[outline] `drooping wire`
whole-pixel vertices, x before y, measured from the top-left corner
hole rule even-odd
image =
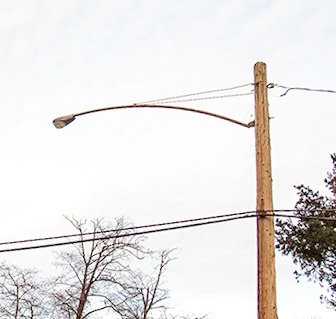
[[[265,216],[269,216],[283,218],[289,217],[287,218],[304,219],[310,220],[329,221],[335,221],[336,223],[336,209],[324,209],[300,210],[296,209],[290,210],[286,210],[282,209],[284,210],[267,210],[261,215]],[[305,212],[331,212],[335,213],[335,217],[331,217],[313,216],[309,216],[302,214]],[[282,213],[289,213],[292,212],[301,213],[296,215],[290,214],[279,214]]]
[[[282,94],[279,96],[281,97],[285,96],[289,91],[294,90],[300,90],[316,92],[331,93],[336,93],[336,91],[334,90],[320,89],[316,89],[300,87],[289,87],[272,83],[271,83],[266,87],[271,88],[277,87],[285,89],[286,91]]]
[[[255,212],[247,212],[245,213],[241,213],[231,214],[226,218],[222,218],[215,220],[202,221],[194,223],[189,223],[182,225],[178,225],[170,227],[165,227],[154,229],[139,231],[131,232],[127,232],[114,235],[107,235],[102,237],[98,237],[90,238],[61,242],[31,246],[18,247],[0,250],[0,253],[9,252],[28,250],[44,248],[48,248],[82,243],[104,240],[108,239],[112,239],[127,237],[144,235],[161,232],[173,230],[182,229],[213,224],[247,218],[251,218],[256,216]],[[113,231],[124,231],[123,229]]]
[[[231,94],[227,95],[215,96],[206,97],[198,98],[187,99],[177,100],[173,100],[157,102],[157,104],[161,104],[176,103],[187,102],[203,100],[217,99],[224,98],[237,97],[242,96],[246,96],[254,94],[253,92],[249,92],[247,93]],[[146,103],[149,104],[151,103]]]
[[[145,228],[149,228],[165,226],[202,221],[236,216],[255,213],[255,211],[251,211],[249,212],[245,212],[226,214],[213,216],[182,220],[145,225],[128,227],[122,229],[123,231],[136,230]],[[103,230],[92,232],[86,232],[79,234],[75,234],[55,236],[39,238],[28,239],[15,241],[0,242],[0,246],[3,245],[19,244],[24,243],[31,242],[44,241],[60,239],[76,237],[81,236],[88,236],[96,234],[101,234],[115,232],[120,231],[120,229],[106,229],[108,230]]]
[[[218,96],[205,97],[188,99],[184,99],[184,98],[193,96],[202,95],[219,92],[234,90],[242,88],[249,86],[254,86],[254,83],[247,83],[249,84],[245,84],[233,87],[220,89],[205,91],[194,93],[181,95],[170,97],[157,99],[143,102],[139,103],[135,103],[135,105],[148,104],[156,103],[161,104],[169,103],[184,102],[199,100],[212,99],[230,97],[242,96],[249,95],[253,94],[253,92],[233,94]]]
[[[64,238],[68,239],[75,236],[80,236],[109,233],[118,231],[125,233],[116,234],[112,234],[100,237],[89,238],[76,240],[31,246],[17,247],[0,250],[0,252],[8,252],[28,250],[61,246],[109,239],[116,238],[144,235],[148,234],[173,230],[182,229],[213,224],[255,217],[267,217],[265,216],[284,218],[311,219],[325,221],[332,221],[336,222],[336,217],[328,217],[310,216],[287,214],[278,214],[282,212],[299,212],[310,211],[308,210],[300,210],[292,209],[290,210],[278,210],[256,211],[252,211],[214,216],[178,221],[169,222],[157,224],[147,225],[115,230],[107,230],[96,232],[50,237],[43,239],[42,238],[22,241],[10,242],[14,244],[32,241],[57,239]],[[335,209],[316,209],[313,211],[326,211],[335,212]],[[162,228],[157,228],[139,231],[134,231],[137,230],[156,227],[159,226]],[[161,227],[163,226],[171,226],[169,227]],[[8,244],[8,242],[0,244]],[[130,232],[124,232],[128,230]]]

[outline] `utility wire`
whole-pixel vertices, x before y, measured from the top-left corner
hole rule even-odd
[[[268,88],[272,88],[277,87],[282,88],[287,90],[282,94],[279,96],[281,97],[285,96],[290,90],[298,90],[311,91],[315,92],[332,93],[336,93],[336,91],[334,90],[320,89],[316,89],[300,87],[289,87],[272,83],[271,83],[267,85]]]
[[[336,218],[334,217],[326,217],[308,216],[297,215],[281,214],[265,214],[265,216],[284,217],[282,218],[289,217],[287,218],[305,219],[311,220],[326,221],[332,221],[336,222]]]
[[[196,222],[214,219],[218,219],[223,218],[243,215],[248,214],[255,214],[255,211],[251,211],[249,212],[245,212],[226,214],[214,216],[196,218],[169,222],[158,223],[146,225],[128,227],[120,229],[111,229],[103,230],[92,232],[88,232],[77,234],[64,235],[47,237],[39,238],[29,239],[14,241],[0,242],[0,245],[5,245],[25,243],[30,242],[43,241],[52,240],[82,236],[87,236],[97,234],[101,234],[121,231],[135,230],[142,229],[165,226],[179,224]]]
[[[254,83],[247,83],[249,84],[245,84],[233,87],[220,89],[205,91],[195,93],[187,94],[176,96],[171,97],[163,98],[137,103],[135,104],[145,104],[160,103],[158,104],[169,103],[182,102],[198,100],[219,98],[230,97],[238,96],[247,95],[253,94],[253,92],[227,95],[210,97],[198,98],[194,99],[180,100],[175,100],[178,99],[199,95],[203,95],[217,92],[228,91],[243,88],[249,86],[254,86]]]
[[[126,230],[133,230],[158,226],[172,226],[170,227],[163,227],[155,229],[129,232],[113,235],[108,235],[101,237],[82,239],[64,242],[59,242],[55,243],[20,247],[5,249],[0,250],[0,253],[5,252],[9,252],[54,247],[95,241],[116,238],[135,236],[144,235],[154,233],[200,226],[231,221],[241,219],[256,217],[262,217],[266,216],[275,217],[281,217],[304,219],[311,219],[325,221],[336,221],[336,218],[331,217],[308,216],[284,214],[279,214],[279,212],[303,212],[309,210],[269,210],[267,211],[253,211],[223,215],[213,216],[187,220],[140,226],[136,227],[130,227],[125,229],[113,230],[109,230],[92,233],[85,233],[77,235],[69,235],[45,238],[45,240],[64,238],[69,238],[73,236],[86,235],[101,233],[121,231],[122,233]],[[335,209],[321,209],[313,211],[326,211],[335,212]],[[44,240],[40,239],[27,240],[23,242],[40,240]],[[24,241],[18,241],[10,243],[21,243]],[[8,242],[0,244],[7,244]],[[185,225],[178,225],[183,224]]]
[[[268,216],[279,217],[284,218],[284,217],[300,219],[314,220],[323,221],[336,221],[336,216],[334,217],[311,216],[302,215],[302,213],[307,212],[332,212],[336,214],[336,208],[332,209],[322,209],[302,210],[297,209],[295,210],[279,210],[265,211],[265,212],[264,216]],[[286,214],[280,214],[278,213],[283,213],[285,212],[296,212],[301,213],[300,215]]]
[[[228,95],[214,96],[198,98],[187,99],[177,100],[159,101],[155,103],[159,104],[165,104],[186,102],[204,100],[215,99],[224,98],[237,97],[241,96],[245,96],[254,94],[254,92],[247,92],[249,93],[244,93],[232,94]],[[148,103],[146,104],[150,104],[152,103]]]
[[[59,242],[55,243],[21,247],[5,249],[0,250],[0,253],[9,252],[28,250],[44,248],[48,248],[73,244],[76,244],[101,240],[112,239],[134,236],[144,235],[154,233],[167,231],[172,230],[182,229],[212,224],[231,221],[241,219],[256,217],[255,212],[253,214],[246,212],[248,213],[243,213],[239,216],[232,217],[216,220],[207,221],[190,224],[182,225],[175,226],[142,231],[125,233],[121,234],[113,235],[109,235],[102,237],[90,238],[78,240],[63,242]]]

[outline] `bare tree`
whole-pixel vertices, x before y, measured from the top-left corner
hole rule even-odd
[[[48,311],[46,307],[45,293],[43,293],[42,285],[37,276],[37,271],[29,269],[21,269],[13,265],[8,265],[3,262],[0,265],[0,318],[20,318],[24,319],[43,318],[48,315]]]
[[[69,249],[57,254],[56,264],[61,270],[60,275],[55,278],[50,277],[47,282],[40,281],[35,270],[22,270],[15,266],[9,266],[4,263],[0,264],[0,318],[31,319],[49,318],[58,319],[85,319],[106,317],[110,311],[111,318],[119,317],[123,319],[182,318],[196,318],[167,314],[168,309],[164,302],[169,297],[167,289],[162,288],[163,274],[171,260],[171,249],[160,252],[145,251],[141,244],[142,239],[126,232],[127,226],[122,219],[117,219],[114,225],[105,223],[101,220],[95,220],[88,224],[86,220],[80,220],[73,218],[67,218],[77,230],[79,238]]]
[[[56,266],[61,267],[62,273],[55,281],[54,290],[52,293],[54,304],[54,318],[84,319],[104,310],[107,311],[111,309],[111,305],[106,303],[106,298],[103,292],[108,290],[114,285],[119,285],[125,273],[129,272],[128,261],[131,256],[140,258],[143,252],[142,248],[140,244],[141,238],[136,238],[133,236],[119,237],[126,225],[122,219],[118,219],[114,226],[106,224],[101,220],[94,220],[91,224],[92,241],[88,242],[83,241],[72,246],[73,250],[63,251],[57,255],[57,259]],[[85,234],[88,230],[86,220],[78,220],[74,218],[67,218],[77,230],[81,240],[85,240]],[[109,233],[105,231],[113,228]]]
[[[162,302],[169,297],[168,290],[161,287],[162,276],[165,268],[171,260],[170,256],[171,250],[163,250],[159,256],[159,262],[156,267],[156,273],[147,274],[139,270],[136,271],[129,269],[123,281],[119,283],[119,289],[110,293],[105,302],[110,305],[116,313],[117,313],[124,319],[148,319],[151,312],[158,309],[166,309]],[[153,259],[153,254],[151,256]]]

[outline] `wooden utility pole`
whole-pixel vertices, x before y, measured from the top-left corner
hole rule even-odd
[[[270,149],[269,120],[266,71],[266,64],[262,62],[257,62],[254,67],[255,97],[255,126],[256,148],[257,195],[257,212],[258,210],[257,225],[258,257],[258,319],[277,319],[276,298],[275,273],[275,258],[274,235],[274,220],[273,216],[265,216],[273,213],[271,162]]]

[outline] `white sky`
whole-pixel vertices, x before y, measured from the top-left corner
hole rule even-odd
[[[2,213],[0,241],[64,234],[73,232],[62,215],[84,216],[89,219],[103,216],[108,220],[124,215],[137,225],[237,212],[255,209],[255,169],[254,130],[216,119],[187,112],[147,109],[114,111],[80,117],[68,127],[57,131],[51,123],[55,117],[101,107],[134,103],[164,97],[228,87],[253,82],[253,66],[258,60],[267,63],[268,81],[284,85],[336,90],[335,0],[228,1],[190,0],[179,1],[129,0],[65,1],[1,0],[0,5],[0,47],[1,194],[0,208]],[[255,219],[148,236],[147,246],[159,249],[179,247],[165,277],[172,296],[170,303],[182,311],[211,314],[211,318],[257,318]],[[323,180],[331,165],[330,154],[336,152],[335,137],[336,95],[293,90],[280,99],[281,89],[269,90],[272,156],[274,209],[293,208],[298,196],[293,186],[303,183],[323,190]],[[322,291],[317,284],[294,281],[292,259],[277,255],[277,294],[279,319],[335,318],[335,313],[319,303],[319,296]],[[187,103],[181,105],[219,113],[247,123],[252,120],[254,103],[252,96]],[[27,266],[45,269],[50,266],[52,251],[45,250],[1,255],[1,259]]]

